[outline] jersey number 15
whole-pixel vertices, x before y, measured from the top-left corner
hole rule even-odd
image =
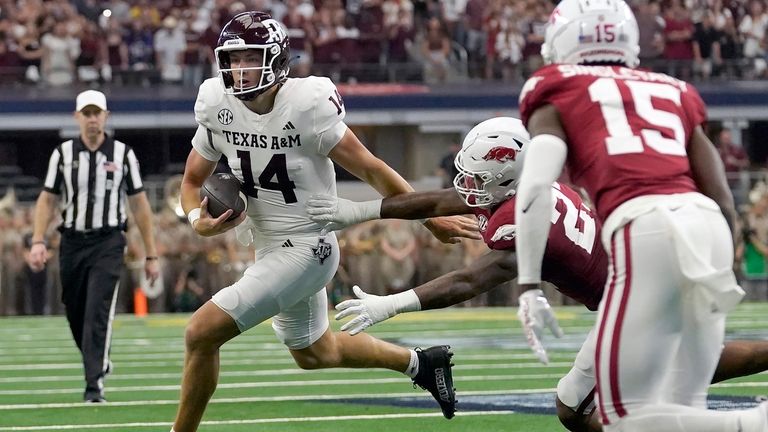
[[[644,152],[643,143],[657,152],[663,154],[679,156],[686,156],[684,128],[681,119],[674,113],[654,108],[652,104],[652,98],[668,100],[681,107],[681,91],[673,85],[640,81],[620,81],[610,78],[600,78],[591,84],[588,89],[591,101],[599,103],[608,135],[605,139],[608,155],[614,155]],[[639,117],[651,127],[641,129],[638,136],[632,129],[625,110],[625,103],[634,105],[634,110]],[[620,90],[620,86],[628,87],[631,100],[625,100]],[[660,128],[673,130],[673,138],[667,138],[662,135]]]

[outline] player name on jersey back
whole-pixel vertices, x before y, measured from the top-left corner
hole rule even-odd
[[[680,80],[665,74],[628,68],[620,68],[609,66],[594,66],[572,65],[558,65],[557,68],[563,78],[568,78],[576,76],[590,76],[602,78],[609,78],[625,80],[639,80],[653,82],[659,82],[673,85],[677,87],[682,91],[686,91],[688,86],[686,82]]]

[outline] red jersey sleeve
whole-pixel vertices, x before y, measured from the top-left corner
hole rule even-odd
[[[519,110],[523,124],[527,127],[531,115],[540,107],[553,103],[559,91],[563,90],[560,85],[561,80],[557,65],[548,65],[536,71],[524,84],[519,97]]]

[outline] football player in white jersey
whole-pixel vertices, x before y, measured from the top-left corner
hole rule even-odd
[[[385,368],[405,373],[436,398],[446,419],[454,416],[455,394],[452,383],[449,346],[410,350],[362,334],[354,336],[329,331],[326,285],[332,278],[339,263],[338,246],[334,233],[327,234],[306,214],[306,199],[317,193],[336,195],[333,160],[386,196],[414,190],[401,176],[369,152],[344,123],[344,103],[332,82],[326,78],[288,79],[289,41],[281,25],[264,12],[244,12],[234,17],[223,29],[215,51],[220,75],[202,83],[194,109],[198,126],[186,164],[181,190],[182,205],[198,235],[217,235],[238,225],[239,237],[253,237],[257,250],[256,263],[248,268],[238,282],[218,292],[192,316],[185,333],[186,352],[179,407],[173,430],[181,432],[195,431],[217,384],[220,345],[270,317],[275,334],[287,345],[297,364],[304,369],[339,367]],[[225,156],[234,174],[241,180],[248,203],[247,211],[230,222],[231,210],[214,219],[206,210],[207,200],[199,201],[199,189],[214,170],[221,156]],[[457,242],[457,236],[479,238],[474,221],[458,217],[427,220],[425,224],[442,241]]]

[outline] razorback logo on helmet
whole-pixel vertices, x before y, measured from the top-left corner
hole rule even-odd
[[[491,148],[483,157],[483,160],[487,161],[494,160],[503,163],[510,160],[515,161],[517,154],[518,150],[513,149],[508,147],[500,146]]]

